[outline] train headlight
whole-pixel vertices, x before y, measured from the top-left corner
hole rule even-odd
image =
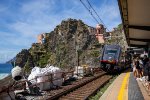
[[[111,63],[115,64],[117,62],[115,60],[111,60]]]

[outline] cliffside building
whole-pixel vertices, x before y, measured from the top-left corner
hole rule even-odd
[[[99,43],[102,43],[103,45],[104,41],[104,35],[106,35],[106,30],[102,24],[98,24],[96,27],[96,28],[89,26],[88,25],[88,29],[90,33],[90,35],[96,36],[97,40],[98,38]]]
[[[103,44],[104,42],[104,36],[103,35],[105,32],[104,26],[102,24],[98,24],[96,27],[96,35],[95,33],[97,40],[98,38],[99,43]]]
[[[45,40],[46,34],[44,33],[40,34],[37,36],[37,43],[42,44],[46,41]]]

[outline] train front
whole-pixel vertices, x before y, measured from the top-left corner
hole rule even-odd
[[[108,45],[104,47],[103,50],[102,56],[100,60],[101,65],[100,66],[104,71],[109,72],[113,72],[115,70],[115,66],[119,65],[118,64],[118,61],[120,53],[120,47],[115,45]]]

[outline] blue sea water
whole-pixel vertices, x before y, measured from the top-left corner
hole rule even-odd
[[[10,64],[6,63],[4,64],[0,64],[0,79],[2,79],[9,75],[11,73],[11,69],[14,67]]]

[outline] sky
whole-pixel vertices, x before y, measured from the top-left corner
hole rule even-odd
[[[38,34],[47,32],[51,32],[55,27],[56,25],[60,24],[62,20],[65,20],[69,18],[77,19],[81,19],[84,23],[89,25],[95,27],[97,23],[81,3],[80,0],[0,0],[0,63],[3,63],[14,57],[17,53],[21,51],[21,49],[27,49],[31,47],[32,43],[33,43],[37,42],[36,38]],[[119,24],[121,23],[120,13],[119,10],[117,0],[89,0],[89,1],[100,17],[101,18],[108,29],[111,30]],[[86,0],[81,0],[86,4],[87,6],[87,4]],[[87,8],[91,9],[89,6]]]

